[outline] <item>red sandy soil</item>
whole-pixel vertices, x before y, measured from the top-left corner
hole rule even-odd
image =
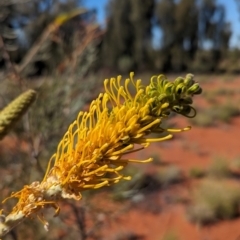
[[[173,231],[178,239],[191,240],[199,239],[200,240],[208,239],[214,240],[227,239],[231,240],[235,239],[235,240],[239,239],[240,235],[240,228],[239,230],[240,219],[229,221],[221,222],[211,226],[207,227],[201,227],[192,224],[186,219],[185,214],[185,210],[183,206],[179,205],[174,205],[167,211],[160,214],[156,215],[152,213],[144,212],[137,210],[132,210],[127,213],[121,217],[119,222],[114,222],[108,230],[108,237],[104,239],[109,239],[117,233],[134,232],[141,236],[146,236],[142,238],[144,239],[155,240],[159,239],[163,239],[166,234]]]
[[[235,117],[229,124],[223,123],[218,123],[214,126],[210,127],[203,127],[193,126],[191,130],[183,133],[176,134],[174,139],[164,142],[154,144],[146,150],[140,152],[135,155],[138,159],[144,159],[149,157],[158,155],[167,165],[176,165],[181,169],[186,177],[186,180],[182,183],[172,186],[168,189],[150,194],[141,202],[130,204],[127,202],[115,202],[111,201],[108,193],[104,193],[95,195],[92,200],[99,208],[111,210],[113,212],[119,212],[116,218],[108,221],[108,214],[103,216],[107,218],[101,230],[104,240],[114,240],[118,236],[130,233],[135,233],[143,238],[117,238],[122,239],[162,240],[169,232],[173,232],[177,236],[176,240],[240,240],[240,217],[230,221],[222,221],[208,226],[202,227],[192,223],[186,218],[186,202],[165,203],[163,198],[169,195],[174,196],[190,196],[192,189],[197,186],[194,181],[187,177],[190,169],[193,167],[201,167],[206,169],[212,161],[214,157],[219,156],[226,158],[230,163],[235,158],[240,156],[240,117]],[[217,77],[209,77],[209,81],[204,80],[201,84],[204,91],[212,91],[223,88],[232,89],[237,93],[232,95],[230,99],[233,104],[240,104],[240,78],[235,78],[231,81],[221,80]],[[173,119],[173,121],[179,128],[183,128],[189,125],[189,121],[180,116]],[[7,138],[0,144],[0,150],[3,151],[3,143],[5,151],[7,145],[10,151],[16,146],[15,139],[11,141]],[[144,164],[139,167],[148,172],[152,172],[159,171],[160,166],[153,164]],[[195,106],[202,108],[209,106],[209,102],[202,96],[197,96]],[[222,102],[227,101],[224,96],[218,96],[217,101]],[[161,210],[155,211],[150,208],[155,205]],[[27,146],[23,145],[21,147],[27,151]],[[10,145],[6,144],[8,140]]]

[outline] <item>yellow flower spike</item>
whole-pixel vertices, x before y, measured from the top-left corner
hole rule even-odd
[[[11,102],[3,109],[0,112],[0,140],[5,137],[6,134],[11,130],[14,125],[25,113],[33,103],[35,101],[37,93],[34,90],[30,89],[21,94]]]
[[[31,218],[36,216],[43,221],[45,227],[49,226],[41,214],[43,208],[50,207],[56,208],[56,215],[59,211],[58,202],[64,198],[71,198],[79,201],[82,197],[81,192],[87,189],[95,189],[115,184],[123,180],[130,180],[132,176],[125,176],[120,172],[131,163],[148,163],[154,159],[150,158],[141,160],[128,158],[127,154],[136,152],[148,147],[153,142],[158,142],[167,140],[172,138],[172,134],[189,130],[190,127],[179,129],[165,129],[161,127],[162,119],[166,119],[169,115],[171,111],[189,117],[189,109],[196,110],[189,104],[192,104],[192,96],[201,93],[201,87],[193,81],[193,75],[190,82],[188,74],[185,81],[170,82],[162,75],[152,77],[148,86],[143,86],[140,79],[134,80],[134,74],[130,72],[130,77],[122,83],[121,76],[104,81],[105,93],[100,93],[97,99],[92,101],[88,112],[80,112],[75,120],[69,127],[67,131],[58,145],[57,150],[50,159],[45,175],[42,182],[35,182],[25,187],[17,193],[13,193],[10,197],[4,200],[4,202],[10,198],[17,198],[18,202],[11,212],[8,216],[3,216],[3,211],[0,210],[1,215],[0,228],[0,237],[3,236],[27,217]],[[147,137],[152,133],[166,133],[165,137]]]

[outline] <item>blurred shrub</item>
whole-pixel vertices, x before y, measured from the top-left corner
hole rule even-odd
[[[53,76],[45,80],[38,88],[39,97],[36,102],[36,106],[31,111],[31,116],[32,127],[31,129],[33,136],[41,138],[41,144],[40,148],[44,158],[48,159],[49,153],[54,152],[58,141],[62,136],[66,130],[66,127],[74,120],[78,113],[79,109],[83,109],[84,106],[94,98],[98,87],[102,83],[97,81],[97,77],[93,76],[89,76],[83,79],[80,73],[68,76],[67,75],[59,76]],[[42,147],[48,145],[47,151]]]
[[[221,72],[236,73],[240,73],[240,57],[239,59],[240,53],[240,49],[234,48],[236,49],[229,50],[226,55],[224,59],[220,62],[218,68]]]
[[[240,189],[232,184],[220,181],[213,181],[207,180],[198,187],[194,193],[192,205],[188,209],[187,214],[190,221],[195,222],[199,224],[205,224],[210,223],[216,221],[220,219],[230,219],[235,217],[239,215],[240,197]]]
[[[231,96],[236,93],[235,92],[236,89],[219,88],[217,89],[211,93],[209,94],[214,95],[215,95],[216,98],[216,94],[218,96]],[[228,79],[227,81],[229,81]]]
[[[159,153],[155,152],[157,153],[152,153],[151,155],[153,159],[153,162],[152,163],[156,165],[161,165],[163,163]]]
[[[168,232],[164,234],[163,238],[160,239],[162,240],[179,240],[179,238],[176,233],[172,231],[168,231]]]
[[[119,233],[115,234],[116,235],[112,238],[109,239],[114,240],[144,240],[145,238],[145,236],[141,235],[138,234],[133,232],[134,231],[120,231]]]
[[[100,34],[93,35],[88,29],[92,24],[96,12],[80,8],[83,4],[78,0],[68,0],[64,1],[60,0],[50,1],[45,0],[31,1],[20,0],[18,1],[2,1],[0,9],[0,34],[3,38],[4,48],[8,51],[0,56],[0,68],[8,64],[7,68],[11,69],[9,62],[10,59],[14,64],[18,64],[17,71],[24,76],[42,75],[44,73],[53,73],[60,66],[70,59],[72,62],[69,67],[75,65],[79,65],[79,52],[84,51],[86,44],[96,40]],[[96,31],[99,33],[101,31],[99,27]]]
[[[189,176],[192,178],[201,178],[205,176],[206,172],[201,168],[197,167],[194,167],[190,169],[189,172]]]
[[[172,166],[165,168],[159,172],[158,177],[162,185],[167,186],[171,184],[180,182],[183,178],[182,173],[179,167],[175,166]]]
[[[231,119],[231,118],[239,115],[240,114],[240,110],[239,107],[230,102],[228,102],[224,104],[214,108],[215,110],[215,114],[214,114],[217,120],[228,123]]]
[[[199,224],[208,224],[217,220],[215,215],[214,208],[209,204],[205,202],[197,202],[199,203],[195,203],[193,206],[189,207],[187,211],[187,215],[190,221]]]
[[[194,60],[190,66],[191,71],[200,73],[209,72],[213,72],[215,69],[216,65],[216,61],[214,61],[214,52],[212,51],[202,50],[198,50],[196,53]]]
[[[144,177],[144,173],[137,168],[131,167],[124,169],[124,174],[127,175],[132,176],[132,177],[131,181],[122,181],[117,184],[113,185],[111,188],[112,192],[112,196],[114,200],[125,200],[130,198],[135,194],[138,192],[139,186],[139,180],[143,179]]]
[[[240,114],[240,110],[239,106],[237,106],[230,102],[228,102],[221,105],[220,104],[216,104],[210,108],[206,109],[200,109],[198,112],[197,116],[194,118],[189,119],[192,124],[195,125],[203,127],[207,127],[215,125],[218,121],[226,123],[229,123],[232,118],[237,116]]]
[[[116,184],[111,187],[114,200],[118,200],[131,199],[135,201],[139,196],[139,200],[140,199],[144,198],[144,195],[156,191],[161,187],[161,183],[157,177],[157,176],[150,174],[145,173],[138,168],[130,167],[124,171],[126,176],[127,175],[132,176],[132,177],[131,181],[123,181]]]
[[[233,159],[231,163],[231,167],[236,170],[240,170],[240,157],[235,158],[234,161]]]
[[[214,125],[214,120],[215,120],[211,110],[207,109],[203,110],[198,111],[198,113],[195,118],[193,118],[189,119],[191,123],[191,124],[202,127],[209,127],[213,125]]]
[[[227,160],[221,157],[218,157],[214,159],[209,168],[207,172],[210,177],[221,178],[225,178],[230,176],[231,174],[231,172]]]

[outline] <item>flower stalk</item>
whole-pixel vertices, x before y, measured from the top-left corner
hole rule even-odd
[[[45,176],[41,182],[35,182],[26,186],[18,192],[14,193],[8,198],[4,200],[4,202],[10,198],[17,198],[18,202],[8,216],[3,215],[3,209],[0,221],[0,236],[4,235],[26,218],[37,216],[43,223],[46,229],[48,228],[48,223],[43,217],[42,211],[47,207],[54,207],[56,212],[56,216],[59,212],[58,202],[62,199],[71,199],[80,200],[82,191],[89,189],[95,189],[118,183],[121,180],[130,180],[132,176],[125,176],[121,171],[130,163],[146,163],[152,161],[152,158],[142,160],[129,158],[128,154],[147,148],[153,142],[160,142],[170,139],[174,133],[185,131],[190,129],[190,127],[179,129],[164,129],[161,125],[163,119],[167,119],[172,111],[187,117],[195,117],[196,111],[191,105],[193,96],[201,93],[201,89],[198,83],[194,82],[193,75],[189,74],[184,78],[177,78],[175,81],[171,82],[162,75],[158,76],[152,76],[149,86],[144,86],[140,80],[134,81],[132,72],[129,78],[122,83],[121,77],[106,79],[104,82],[105,93],[101,93],[96,100],[92,101],[88,112],[80,112],[76,120],[71,124],[58,146],[56,152],[51,158],[48,165]],[[165,133],[165,136],[155,137],[150,138],[150,133]]]

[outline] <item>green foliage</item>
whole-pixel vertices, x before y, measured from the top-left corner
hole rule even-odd
[[[220,181],[209,181],[209,180],[202,183],[196,190],[193,197],[193,203],[189,208],[187,212],[188,218],[192,221],[201,224],[205,224],[210,223],[216,221],[220,219],[230,219],[235,217],[239,214],[240,192],[239,187]]]
[[[133,66],[138,67],[144,66],[148,61],[148,52],[151,46],[151,30],[152,26],[153,12],[154,0],[144,1],[139,0],[131,1],[126,0],[118,1],[114,0],[109,2],[108,9],[108,16],[109,20],[108,22],[107,31],[103,42],[102,53],[102,61],[105,66],[116,69],[116,67],[122,72],[128,72]]]
[[[225,9],[223,5],[213,0],[198,1],[194,0],[182,0],[178,1],[168,0],[155,1],[151,0],[145,1],[137,0],[133,1],[125,0],[110,0],[107,6],[107,26],[101,46],[96,46],[101,48],[97,64],[99,68],[105,67],[125,73],[135,69],[142,70],[181,71],[192,71],[202,73],[215,71],[220,72],[239,73],[239,49],[229,49],[229,44],[232,31],[230,23],[226,19]],[[12,4],[5,1],[1,6],[0,15],[0,31],[12,61],[20,64],[26,55],[50,25],[56,17],[63,13],[70,12],[81,6],[84,1],[76,0],[55,1],[41,0],[35,2],[20,0]],[[55,71],[60,66],[73,57],[79,45],[83,44],[83,32],[88,31],[82,26],[94,19],[94,11],[90,11],[85,15],[68,21],[52,34],[44,42],[24,73],[32,75]],[[18,35],[9,27],[13,22],[17,22],[22,35]],[[153,28],[161,30],[161,40],[153,36]]]
[[[196,72],[200,72],[200,73],[218,70],[218,65],[228,50],[228,45],[231,34],[231,31],[229,25],[226,21],[223,6],[212,0],[208,0],[199,2],[195,0],[186,0],[176,1],[162,0],[158,2],[156,9],[156,17],[162,32],[162,46],[159,52],[161,58],[161,62],[157,61],[156,65],[159,69],[167,71],[171,70],[176,71],[183,71],[187,69]],[[207,40],[210,45],[210,49],[205,50],[204,46]]]

